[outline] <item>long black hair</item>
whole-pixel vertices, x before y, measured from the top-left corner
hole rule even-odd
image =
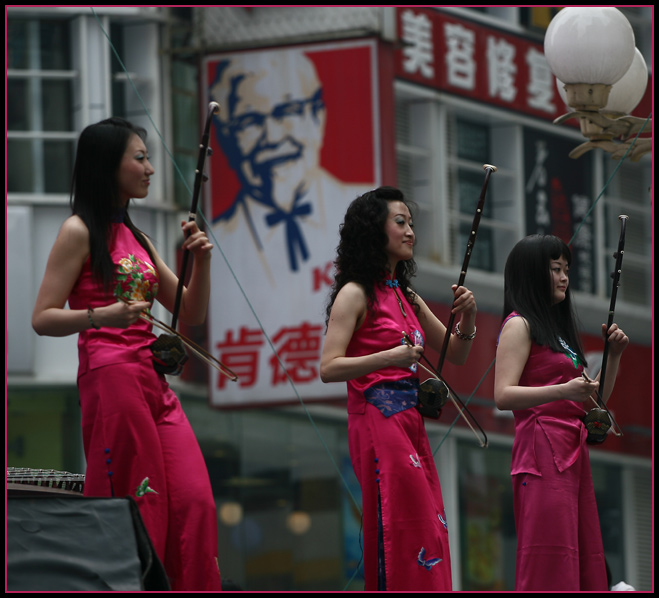
[[[107,289],[111,287],[114,271],[108,245],[112,221],[118,218],[129,228],[137,240],[154,259],[145,234],[133,224],[128,214],[128,205],[122,206],[118,181],[118,171],[129,141],[132,135],[137,135],[144,141],[146,137],[146,130],[120,118],[114,117],[89,126],[82,131],[78,142],[73,174],[70,200],[72,212],[81,218],[89,230],[91,270],[96,279]]]
[[[355,282],[361,285],[365,290],[369,307],[375,302],[375,285],[382,283],[388,271],[388,256],[385,248],[388,242],[385,225],[389,212],[389,203],[393,201],[403,202],[412,213],[413,204],[405,198],[401,191],[393,187],[384,186],[367,192],[352,201],[347,210],[343,223],[340,228],[340,239],[334,264],[335,268],[335,277],[326,310],[326,324],[328,323],[332,307],[339,291],[349,282]],[[410,287],[410,282],[416,271],[416,263],[413,259],[398,262],[395,273],[390,273],[399,281],[399,287],[416,310],[420,309],[415,300],[415,294]]]
[[[570,266],[572,259],[570,248],[557,236],[536,234],[528,236],[517,243],[508,256],[504,273],[504,303],[503,316],[504,320],[513,310],[517,312],[529,322],[531,338],[537,344],[550,347],[554,351],[565,352],[560,342],[561,338],[575,351],[583,365],[587,365],[577,328],[577,319],[571,299],[569,284],[565,294],[565,299],[553,305],[552,300],[553,289],[551,279],[550,262],[563,256]]]

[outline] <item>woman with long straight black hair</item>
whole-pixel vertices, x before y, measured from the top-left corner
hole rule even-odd
[[[88,496],[122,497],[131,496],[135,499],[154,547],[164,566],[173,590],[221,590],[217,557],[217,526],[214,501],[206,467],[198,443],[178,401],[162,373],[155,372],[150,346],[155,339],[149,322],[140,317],[156,299],[169,309],[174,308],[178,279],[162,260],[151,242],[131,221],[128,210],[131,198],[146,198],[153,169],[148,158],[144,130],[116,117],[86,127],[79,138],[72,186],[72,215],[63,223],[50,255],[33,314],[33,327],[39,335],[60,336],[79,334],[79,364],[78,377],[84,446],[87,463],[84,492]],[[209,298],[211,243],[193,221],[181,225],[186,238],[183,245],[195,258],[190,280],[182,293],[180,320],[193,326],[204,322]]]
[[[596,404],[590,401],[599,387],[598,378],[592,381],[585,373],[586,361],[579,337],[569,286],[569,271],[572,259],[570,250],[562,240],[552,235],[531,235],[520,241],[510,253],[505,268],[503,323],[497,350],[495,374],[495,401],[498,409],[514,411],[515,429],[511,468],[517,536],[516,591],[608,591],[601,533],[591,474],[584,414]],[[622,352],[629,343],[628,337],[614,323],[609,330],[604,323],[601,330],[609,342],[608,375],[601,393],[604,401],[608,399],[614,384]]]

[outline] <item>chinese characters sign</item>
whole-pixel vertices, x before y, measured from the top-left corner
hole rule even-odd
[[[428,8],[404,7],[398,9],[398,32],[404,47],[399,51],[396,77],[497,106],[514,110],[551,121],[565,112],[565,105],[556,88],[556,83],[544,56],[543,45],[514,35],[456,18]]]
[[[333,267],[339,231],[347,206],[355,197],[378,184],[380,170],[375,41],[364,41],[222,54],[208,57],[204,68],[207,99],[219,102],[220,112],[213,124],[208,186],[213,236],[222,252],[213,259],[210,325],[210,345],[214,355],[240,376],[237,383],[220,376],[212,382],[211,402],[218,406],[243,406],[247,404],[296,401],[296,391],[305,400],[345,395],[345,384],[323,384],[319,378],[319,364],[325,329],[325,305],[333,279]]]

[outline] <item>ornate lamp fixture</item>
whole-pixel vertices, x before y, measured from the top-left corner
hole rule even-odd
[[[635,137],[646,128],[651,129],[651,120],[628,115],[643,97],[647,84],[647,67],[641,54],[635,47],[634,33],[628,20],[618,9],[610,7],[569,7],[561,10],[552,20],[546,32],[544,44],[545,55],[551,70],[557,79],[558,90],[571,111],[555,120],[553,124],[561,124],[572,118],[579,118],[582,133],[589,141],[575,148],[569,156],[576,159],[591,149],[599,148],[611,154],[612,158],[619,159],[629,150],[629,158],[636,162],[645,154],[652,151],[652,137]]]

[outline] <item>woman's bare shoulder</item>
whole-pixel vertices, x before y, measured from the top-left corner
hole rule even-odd
[[[359,283],[353,282],[348,282],[339,290],[333,304],[330,317],[330,321],[346,321],[350,320],[356,322],[358,328],[363,321],[367,310],[367,296],[365,290]]]
[[[70,237],[74,241],[89,241],[89,229],[82,219],[76,215],[72,215],[64,221],[60,229],[60,236]]]
[[[507,318],[502,325],[501,334],[502,337],[512,337],[516,339],[530,339],[530,327],[528,321],[523,316],[516,314]]]
[[[342,287],[337,295],[337,299],[340,296],[349,300],[366,300],[366,293],[362,285],[356,282],[352,281],[347,283]]]

